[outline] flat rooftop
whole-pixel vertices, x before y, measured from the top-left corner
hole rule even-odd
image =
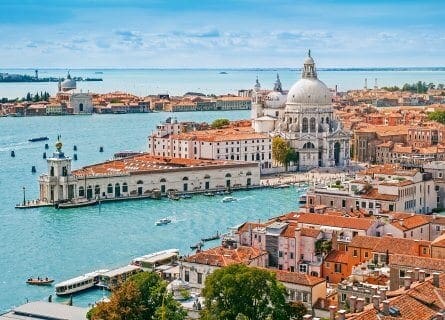
[[[0,320],[26,320],[35,319],[66,320],[86,320],[86,316],[89,309],[87,308],[83,308],[56,303],[52,303],[41,301],[36,301],[34,302],[30,302],[20,306],[7,313],[0,316]]]
[[[73,171],[72,174],[78,177],[87,177],[109,175],[107,176],[120,175],[126,175],[142,173],[161,172],[176,170],[192,170],[198,168],[212,168],[258,166],[258,164],[253,162],[218,160],[188,159],[157,156],[146,153],[121,159],[113,160],[84,167]]]

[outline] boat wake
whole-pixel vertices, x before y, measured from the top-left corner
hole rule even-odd
[[[29,142],[20,142],[18,143],[12,143],[7,145],[1,146],[0,144],[0,152],[8,152],[12,150],[31,149],[36,147],[36,145],[33,145]]]

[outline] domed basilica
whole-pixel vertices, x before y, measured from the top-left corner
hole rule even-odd
[[[294,164],[296,170],[304,171],[317,167],[343,167],[349,165],[350,157],[349,145],[350,134],[342,129],[341,123],[336,120],[333,114],[332,97],[331,92],[325,84],[318,79],[314,61],[309,52],[308,56],[304,62],[301,79],[296,82],[287,93],[283,91],[278,74],[273,91],[262,90],[258,78],[253,91],[252,118],[253,126],[256,132],[268,133],[273,137],[280,136],[288,142],[290,146],[296,153],[298,161]]]

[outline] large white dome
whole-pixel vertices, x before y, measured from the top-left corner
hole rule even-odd
[[[75,80],[71,78],[70,74],[68,73],[67,77],[61,84],[61,90],[64,91],[69,91],[75,89],[76,89],[76,82]]]
[[[287,97],[287,103],[302,104],[321,105],[332,104],[332,96],[327,86],[321,81],[316,78],[302,78],[293,85],[289,91]]]

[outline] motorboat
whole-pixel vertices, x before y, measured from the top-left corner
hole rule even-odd
[[[27,279],[26,283],[30,285],[41,285],[39,286],[47,285],[51,285],[54,281],[54,279],[51,279],[47,277],[46,278],[42,278],[38,277],[39,278],[31,278]]]
[[[189,194],[181,194],[179,197],[182,199],[190,199],[193,197]]]
[[[61,296],[68,295],[82,291],[93,287],[98,284],[101,275],[109,271],[107,268],[102,270],[98,270],[64,281],[59,283],[55,285],[56,295]]]
[[[180,198],[177,194],[173,193],[169,193],[171,194],[168,194],[168,198],[171,200],[176,200],[174,201],[180,200]]]
[[[228,197],[224,197],[222,200],[223,203],[232,202],[237,200],[236,198],[229,196]]]
[[[155,223],[158,226],[166,225],[170,223],[171,223],[171,219],[167,218],[162,218]]]
[[[221,236],[217,230],[217,233],[209,237],[205,238],[201,238],[201,241],[204,242],[211,241],[215,240],[220,239]]]
[[[33,142],[44,141],[49,140],[49,138],[45,136],[46,137],[40,137],[28,139],[29,142]]]
[[[280,185],[276,185],[271,188],[275,189],[280,189],[289,188],[290,186],[290,184],[278,184]]]
[[[203,194],[205,195],[204,196],[212,197],[216,195],[212,192],[207,192]]]

